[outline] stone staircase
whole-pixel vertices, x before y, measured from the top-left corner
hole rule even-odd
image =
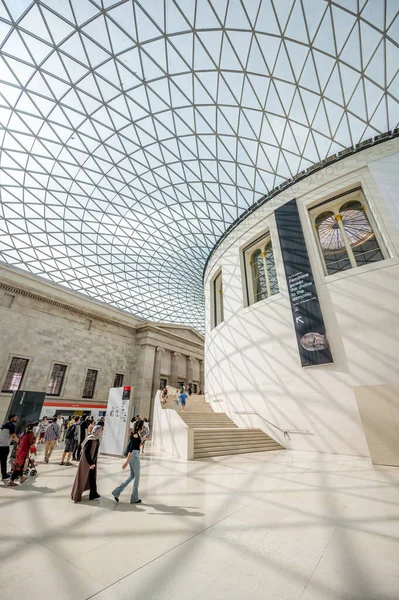
[[[203,396],[192,395],[188,399],[185,411],[178,410],[179,417],[193,430],[194,440],[194,460],[208,457],[278,450],[285,449],[281,445],[266,434],[261,429],[251,428],[238,428],[230,418],[224,413],[214,413],[209,403],[205,402]],[[163,408],[174,408],[173,398],[169,397]]]

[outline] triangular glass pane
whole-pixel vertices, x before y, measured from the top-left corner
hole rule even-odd
[[[166,49],[167,47],[167,70],[169,74],[187,72],[188,69],[192,66],[185,63],[184,57],[181,57],[172,45],[171,43],[168,43]],[[196,70],[202,67],[196,65],[195,66]],[[202,50],[201,46],[198,42],[196,43],[200,46],[200,50]],[[196,50],[196,59],[198,58]]]
[[[195,24],[195,29],[207,29],[218,28],[220,27],[220,23],[214,11],[211,6],[208,2],[208,0],[197,0]]]
[[[47,9],[43,8],[43,15],[47,24],[49,30],[54,41],[57,45],[64,39],[74,31],[73,27]],[[51,43],[51,39],[48,39],[49,36],[47,36],[42,38]],[[34,28],[35,34],[36,32]]]
[[[328,97],[341,104],[344,104],[344,98],[343,100],[341,81],[339,75],[339,71],[338,66],[335,66],[324,92],[325,96]]]
[[[47,42],[51,44],[52,40],[50,36],[47,28],[40,12],[37,6],[32,6],[31,10],[25,16],[20,23],[23,28],[29,30],[34,31],[35,35]],[[43,14],[45,14],[49,11],[43,8]]]
[[[26,61],[24,62],[32,63],[32,59],[21,39],[17,31],[18,30],[14,30],[3,46],[1,51],[8,54],[13,57]]]
[[[293,82],[295,81],[293,76],[292,71],[284,45],[281,45],[273,73],[273,76],[284,80]]]
[[[306,44],[309,43],[307,32],[303,16],[302,7],[300,2],[296,2],[293,8],[285,33],[285,37],[290,38],[302,42]]]
[[[383,36],[373,28],[366,24],[361,21],[360,26],[362,45],[361,47],[362,51],[362,55],[363,69],[367,64],[371,57],[377,48]]]
[[[344,95],[345,101],[347,103],[352,95],[353,92],[359,80],[359,74],[345,65],[339,62],[339,67]]]
[[[397,73],[399,65],[399,48],[390,41],[391,40],[385,39],[386,64],[386,70],[387,82],[389,83]]]
[[[82,38],[90,63],[93,68],[97,66],[110,58],[110,54],[106,52],[96,44],[89,39],[88,37],[82,36]]]
[[[137,26],[138,38],[140,42],[144,42],[151,39],[160,37],[162,34],[162,30],[158,29],[156,25],[146,13],[135,3],[135,10]]]
[[[328,10],[325,14],[322,22],[319,28],[313,43],[315,47],[333,56],[335,56],[336,53],[333,33],[334,31],[332,24],[330,11]]]
[[[60,47],[62,51],[68,54],[79,62],[83,63],[84,65],[88,65],[86,54],[79,35],[78,33],[77,33],[63,43]]]
[[[280,31],[275,15],[271,0],[262,0],[256,23],[256,29],[258,32],[267,33],[275,35],[279,35]]]
[[[52,9],[55,13],[59,13],[60,15],[64,17],[72,23],[74,23],[74,19],[70,7],[69,2],[61,2],[58,0],[44,0],[43,3],[44,4]]]
[[[126,34],[121,28],[114,24],[114,23],[111,19],[107,19],[107,26],[109,33],[112,49],[114,54],[118,54],[125,51],[129,48],[135,46],[135,41]]]
[[[340,53],[348,37],[351,32],[356,20],[355,16],[343,11],[335,6],[331,7],[332,12],[334,28],[334,34],[337,46],[337,52]]]
[[[99,8],[95,7],[92,3],[88,2],[83,2],[80,0],[70,0],[73,10],[77,24],[80,25],[82,24],[94,16],[99,13]]]
[[[191,27],[183,13],[181,12],[182,6],[181,8],[173,3],[166,2],[166,29],[167,33],[179,33],[186,30],[189,30]]]
[[[235,51],[226,35],[224,34],[222,44],[222,49],[220,61],[220,68],[223,69],[242,71],[242,67],[239,62]]]
[[[321,89],[324,89],[329,78],[336,63],[334,59],[318,51],[314,51],[313,54],[315,60],[317,73],[319,78]]]
[[[232,45],[235,49],[239,59],[245,69],[248,59],[248,54],[252,39],[252,34],[249,32],[245,32],[231,31],[227,33]]]
[[[384,28],[385,15],[384,14],[384,3],[377,0],[368,0],[363,9],[361,13],[361,18],[364,19],[381,30],[385,29]]]
[[[284,2],[280,2],[275,0],[273,1],[275,12],[276,12],[280,27],[282,32],[285,30],[290,13],[293,6],[296,0],[287,0]]]
[[[240,0],[229,0],[228,8],[225,23],[225,28],[240,29],[246,29],[249,25],[247,17]]]
[[[359,29],[357,24],[352,31],[342,51],[340,56],[340,60],[355,68],[360,71],[361,67],[360,46]]]

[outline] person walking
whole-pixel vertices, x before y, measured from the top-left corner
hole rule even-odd
[[[191,396],[193,392],[192,385],[190,381],[188,388],[188,392],[189,396]]]
[[[45,439],[45,433],[48,426],[49,425],[48,420],[46,416],[45,415],[40,423],[39,423],[37,435],[38,435],[38,443],[44,443]]]
[[[10,446],[11,441],[18,442],[18,438],[16,434],[16,424],[18,417],[16,414],[10,414],[7,421],[1,426],[0,433],[0,452],[1,472],[2,480],[6,481],[10,479],[10,475],[7,470],[7,465]]]
[[[45,456],[44,460],[47,465],[52,453],[55,446],[60,436],[60,427],[57,422],[57,417],[55,416],[52,420],[51,424],[47,428],[45,432]]]
[[[59,425],[60,429],[60,433],[59,440],[62,440],[63,436],[63,433],[65,425],[63,417],[60,415],[58,415],[57,418],[57,424]]]
[[[75,416],[72,424],[68,424],[68,427],[66,431],[65,444],[64,451],[61,460],[60,465],[71,466],[71,457],[73,453],[78,442],[78,438],[80,431],[80,416]]]
[[[184,411],[185,413],[185,408],[187,400],[187,394],[183,391],[180,395],[180,400],[183,413]]]
[[[89,420],[89,424],[87,430],[87,434],[91,434],[95,425],[95,422],[94,417],[90,417]]]
[[[21,484],[27,478],[23,475],[27,458],[28,458],[30,449],[35,445],[35,436],[33,432],[33,425],[29,424],[26,428],[24,433],[20,435],[17,447],[15,460],[12,471],[10,480],[8,483],[9,487],[16,486],[15,481],[18,477]]]
[[[87,433],[87,429],[89,426],[89,418],[91,418],[87,415],[84,420],[80,423],[79,430],[80,428],[79,434],[78,443],[74,452],[73,459],[74,460],[79,461],[81,456],[82,446],[82,444],[85,438]]]
[[[76,503],[81,501],[82,495],[84,491],[90,490],[89,500],[97,499],[101,497],[97,491],[97,461],[100,439],[104,430],[100,425],[96,425],[93,429],[92,433],[85,438],[81,445],[82,453],[72,489],[71,496],[72,500]]]
[[[175,390],[174,399],[174,407],[175,411],[178,411],[180,402],[180,393],[178,389]]]
[[[140,453],[141,439],[140,434],[142,433],[144,426],[144,422],[141,419],[134,424],[133,432],[131,430],[127,451],[128,452],[126,460],[122,466],[122,470],[125,470],[129,464],[130,469],[130,473],[129,477],[112,491],[112,494],[117,503],[120,495],[131,481],[134,480],[133,488],[130,500],[130,503],[135,504],[141,503],[141,499],[139,497],[138,492],[140,477]]]

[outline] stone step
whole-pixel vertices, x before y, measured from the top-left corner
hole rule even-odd
[[[257,452],[280,451],[284,449],[277,444],[274,446],[254,446],[238,448],[232,448],[230,447],[226,448],[214,449],[207,451],[198,451],[194,452],[194,459],[209,458],[215,456],[219,456],[241,454],[253,453]]]
[[[197,423],[186,423],[190,428],[191,429],[230,429],[235,426],[230,423],[208,423],[201,422]],[[235,428],[238,429],[238,427]]]
[[[195,444],[194,449],[194,454],[204,451],[206,452],[217,451],[221,449],[230,450],[236,450],[245,448],[249,448],[282,449],[280,445],[272,441],[268,442],[257,440],[247,440],[245,441],[237,442],[233,444],[227,444],[222,441],[218,443],[212,444]]]
[[[263,444],[274,444],[278,443],[271,439],[263,438],[258,435],[244,435],[240,437],[232,438],[225,438],[223,434],[221,434],[220,437],[211,439],[212,438],[199,438],[201,439],[194,438],[194,447],[207,445],[210,446],[220,445],[223,441],[223,444],[228,444],[231,446],[237,444],[247,444],[248,442],[256,444],[259,442]]]

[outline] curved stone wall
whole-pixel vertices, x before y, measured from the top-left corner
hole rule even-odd
[[[375,462],[389,462],[380,447],[386,436],[399,439],[399,406],[395,404],[395,395],[399,397],[399,203],[399,142],[396,138],[346,158],[311,175],[276,196],[253,212],[233,229],[211,255],[204,276],[206,315],[206,393],[215,410],[225,410],[238,424],[261,427],[281,443],[291,448],[356,455],[371,455]],[[334,363],[310,368],[301,368],[274,211],[292,198],[296,199]],[[330,198],[357,187],[361,188],[385,254],[385,260],[326,277],[309,212],[311,208]],[[280,293],[247,307],[243,249],[267,230],[271,231]],[[211,320],[213,276],[222,269],[224,321],[215,327]],[[282,429],[301,430],[288,436],[270,423]]]

